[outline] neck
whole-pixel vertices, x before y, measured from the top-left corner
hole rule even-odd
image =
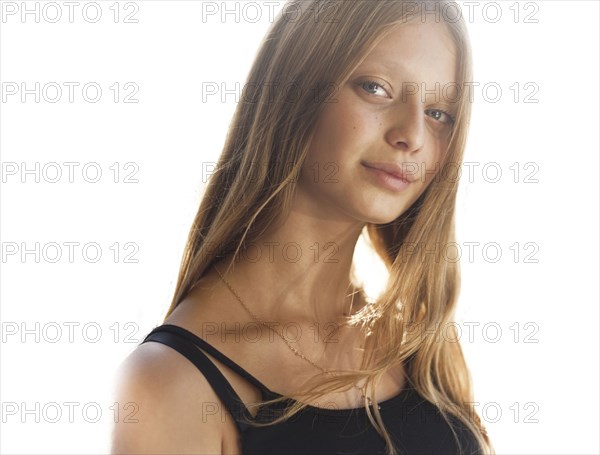
[[[318,219],[293,209],[283,224],[276,229],[266,233],[260,239],[246,247],[233,262],[232,269],[226,270],[231,257],[226,258],[215,266],[253,312],[270,321],[306,323],[316,322],[321,323],[337,321],[353,312],[364,304],[361,293],[353,287],[350,274],[355,246],[364,224]]]

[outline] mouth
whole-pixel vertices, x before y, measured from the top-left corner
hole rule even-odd
[[[412,183],[397,165],[388,165],[384,163],[368,163],[363,161],[361,164],[375,180],[379,185],[393,191],[397,192],[405,190]]]
[[[403,164],[396,163],[392,162],[373,162],[362,161],[360,163],[369,168],[379,170],[387,173],[399,179],[407,181],[409,183],[413,182],[414,178],[404,169]]]

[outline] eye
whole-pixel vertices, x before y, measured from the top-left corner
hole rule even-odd
[[[436,120],[446,124],[452,125],[455,121],[455,117],[446,111],[439,109],[429,109],[425,111],[426,114],[431,116]],[[429,114],[434,114],[432,115]]]
[[[379,93],[387,97],[387,93],[385,84],[372,80],[363,80],[356,84],[362,88],[370,94],[377,95],[377,90],[379,90]]]

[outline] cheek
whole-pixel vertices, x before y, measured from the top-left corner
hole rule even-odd
[[[366,116],[362,113],[358,112],[356,105],[339,98],[337,103],[330,103],[322,115],[316,128],[314,145],[317,150],[324,155],[331,156],[346,157],[354,151],[360,143],[365,142],[369,137],[369,132],[373,130],[374,125],[372,123],[377,120]]]
[[[421,168],[427,171],[425,172],[422,171],[420,180],[423,185],[423,190],[435,179],[440,177],[446,153],[447,153],[447,144],[437,144],[423,157],[423,161],[421,164]]]

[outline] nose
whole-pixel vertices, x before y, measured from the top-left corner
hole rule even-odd
[[[412,96],[399,104],[397,108],[389,111],[390,121],[388,129],[386,132],[386,141],[394,148],[411,153],[417,152],[423,147],[425,135],[425,113],[421,102],[418,97]]]

